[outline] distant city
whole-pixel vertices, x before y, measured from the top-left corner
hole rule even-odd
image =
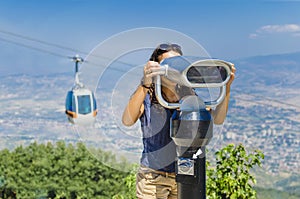
[[[36,140],[42,142],[59,140],[63,140],[75,142],[83,140],[97,147],[108,148],[116,148],[120,151],[130,152],[139,154],[141,147],[140,131],[137,127],[132,130],[121,127],[113,114],[114,110],[109,106],[109,100],[99,105],[101,112],[93,130],[79,127],[77,129],[69,124],[64,113],[64,101],[65,94],[69,87],[63,89],[62,85],[67,85],[67,76],[49,77],[42,77],[16,76],[14,77],[8,77],[1,80],[1,90],[0,101],[2,109],[0,113],[0,133],[1,139],[0,144],[1,148],[13,148],[23,143],[27,143]],[[214,147],[219,148],[229,143],[242,143],[250,150],[258,149],[263,151],[265,155],[264,166],[265,170],[270,173],[277,173],[282,170],[289,171],[300,172],[299,166],[300,154],[300,125],[299,116],[300,112],[299,108],[291,107],[274,102],[270,102],[263,100],[259,100],[251,95],[243,94],[239,94],[233,90],[227,119],[220,132],[216,133],[212,141]],[[106,97],[109,98],[109,92]]]

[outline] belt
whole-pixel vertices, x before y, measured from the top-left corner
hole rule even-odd
[[[176,175],[175,172],[167,172],[159,171],[156,170],[152,172],[155,173],[167,178],[170,177],[175,178]]]
[[[158,174],[162,176],[167,178],[170,177],[175,178],[176,174],[175,172],[166,172],[152,169],[141,164],[140,166],[140,170],[141,169],[143,173],[149,173]]]

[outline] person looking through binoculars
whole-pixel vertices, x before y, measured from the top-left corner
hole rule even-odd
[[[163,71],[160,62],[165,59],[176,56],[182,56],[182,50],[180,46],[176,44],[165,43],[167,44],[160,44],[153,52],[149,60],[144,67],[142,80],[140,84],[132,95],[123,113],[122,119],[123,125],[130,126],[136,123],[139,118],[143,136],[143,150],[140,162],[140,166],[137,173],[136,184],[136,194],[138,199],[177,199],[177,186],[175,178],[176,147],[170,136],[170,118],[175,110],[166,108],[159,104],[155,95],[155,85],[152,78],[161,74],[161,90],[163,98],[167,101],[171,103],[179,102],[182,97],[189,95],[196,95],[193,89],[185,86],[181,86],[169,80],[162,75]],[[231,75],[226,87],[226,94],[225,98],[211,113],[214,119],[214,124],[222,124],[226,117],[230,95],[230,88],[231,84],[234,79],[235,68],[233,67],[231,71]]]

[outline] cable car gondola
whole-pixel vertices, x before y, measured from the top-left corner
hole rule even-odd
[[[83,59],[77,56],[76,56],[72,58],[75,63],[75,83],[72,89],[73,90],[68,91],[66,98],[65,108],[66,110],[65,112],[69,121],[70,122],[74,124],[84,125],[93,124],[95,121],[97,113],[97,109],[96,100],[94,95],[93,92],[88,89],[79,81],[78,68],[78,63],[82,63]]]

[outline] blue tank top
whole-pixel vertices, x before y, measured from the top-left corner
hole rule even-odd
[[[144,112],[140,118],[142,132],[143,134],[143,144],[144,148],[142,154],[141,160],[141,164],[152,169],[167,172],[175,172],[175,168],[176,148],[175,144],[170,136],[170,119],[172,115],[173,110],[162,107],[159,103],[155,103],[151,102],[149,93],[144,100]]]

